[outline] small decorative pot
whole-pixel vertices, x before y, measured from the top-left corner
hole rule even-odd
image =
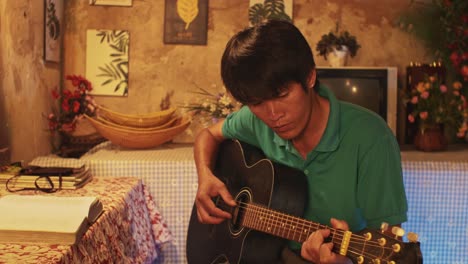
[[[347,46],[342,45],[340,50],[333,48],[333,50],[327,54],[327,59],[331,67],[341,67],[346,66],[349,52]]]
[[[415,136],[414,143],[417,149],[424,151],[441,151],[446,149],[448,144],[447,140],[444,133],[443,125],[439,124],[434,125],[421,125],[418,130]]]

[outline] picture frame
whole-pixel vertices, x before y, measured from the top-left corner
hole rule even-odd
[[[132,0],[89,0],[89,5],[98,5],[115,6],[132,6]]]
[[[54,62],[58,63],[61,59],[62,45],[62,41],[64,30],[63,22],[64,0],[44,0],[44,45],[43,57],[44,61],[49,62]]]
[[[91,29],[88,29],[86,33],[86,77],[93,85],[93,90],[89,93],[93,95],[116,96],[128,96],[129,70],[129,54],[130,36],[129,31],[125,30]]]
[[[252,26],[262,22],[268,19],[275,19],[288,21],[293,23],[293,0],[249,0],[249,8],[248,13],[249,21],[249,25]]]
[[[165,0],[164,27],[164,43],[167,44],[207,45],[208,15],[208,0],[180,0],[176,1],[172,0]]]

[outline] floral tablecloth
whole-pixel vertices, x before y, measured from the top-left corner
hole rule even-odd
[[[71,245],[21,244],[0,244],[0,263],[141,263],[151,263],[157,259],[159,250],[163,244],[172,240],[172,236],[153,199],[140,179],[133,177],[121,177],[117,178],[107,177],[95,177],[92,181],[82,188],[77,190],[62,190],[52,194],[47,194],[36,191],[23,191],[18,194],[33,194],[63,196],[97,196],[102,201],[104,208],[104,213],[90,228],[78,243]],[[0,196],[9,194],[4,187],[0,188]]]

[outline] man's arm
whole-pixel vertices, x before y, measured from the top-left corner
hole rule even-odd
[[[235,206],[235,202],[223,182],[218,179],[212,172],[212,170],[216,161],[216,157],[219,144],[226,138],[223,137],[222,130],[224,120],[219,122],[211,127],[202,130],[196,137],[194,147],[194,154],[198,177],[198,188],[195,201],[197,209],[198,220],[203,223],[212,224],[217,224],[232,216],[230,214],[216,207],[212,200],[212,197],[221,196],[224,201],[231,206]]]

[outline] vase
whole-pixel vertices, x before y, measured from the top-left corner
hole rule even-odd
[[[448,142],[445,136],[443,125],[438,124],[436,125],[421,125],[418,129],[415,136],[414,143],[416,148],[420,150],[428,152],[433,151],[441,151],[447,149]]]
[[[330,66],[333,67],[341,67],[346,66],[349,52],[348,48],[346,46],[342,45],[340,50],[333,48],[333,50],[327,54],[328,61]]]

